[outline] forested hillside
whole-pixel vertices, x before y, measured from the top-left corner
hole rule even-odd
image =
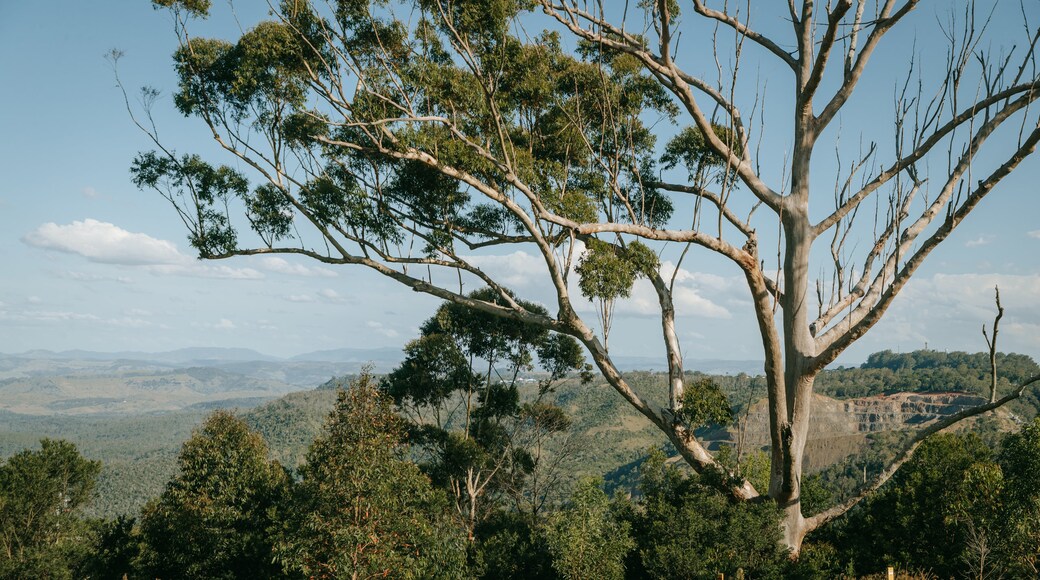
[[[421,447],[407,445],[406,425],[370,376],[334,380],[317,389],[295,393],[238,414],[194,412],[119,419],[44,420],[8,414],[0,416],[6,460],[0,466],[0,487],[8,556],[0,556],[0,577],[101,577],[120,569],[133,578],[211,577],[308,576],[330,563],[373,570],[418,570],[419,577],[471,578],[693,578],[740,574],[754,578],[812,578],[874,573],[891,564],[902,570],[933,569],[944,577],[987,566],[1016,574],[1028,571],[1039,556],[1032,543],[1040,516],[1031,500],[1040,490],[1040,423],[1002,424],[1010,432],[952,433],[930,440],[882,492],[808,542],[797,564],[790,561],[779,545],[779,514],[768,506],[737,504],[717,489],[720,482],[679,467],[658,449],[652,430],[600,386],[571,378],[559,384],[552,398],[570,419],[569,428],[550,437],[538,462],[559,458],[562,477],[540,480],[550,488],[544,504],[529,503],[535,455],[515,456],[506,479],[495,479],[475,527],[464,526],[446,483]],[[872,446],[808,479],[806,503],[816,507],[851,495],[869,472],[882,468],[900,431],[870,432]],[[60,518],[31,524],[23,510],[45,507],[52,495],[24,495],[49,481],[47,474],[75,469],[76,498],[55,512]],[[739,454],[719,425],[701,432],[728,448],[720,454],[746,477],[761,483],[765,462],[755,445]],[[707,379],[734,401],[731,412],[755,407],[753,378],[740,376]],[[882,352],[859,369],[833,371],[848,380],[860,371],[874,377],[878,358],[896,366],[920,359],[921,352],[898,356]],[[359,537],[384,538],[385,546],[348,565],[342,560]],[[336,507],[350,504],[352,498],[365,498],[370,510],[393,510],[373,519],[350,519]],[[75,439],[79,446],[47,440],[42,450],[12,453],[21,445],[38,450],[29,438],[42,435]],[[664,393],[664,376],[637,372],[629,378]],[[944,542],[920,529],[946,529]],[[76,531],[74,535],[48,533],[46,525]],[[943,367],[930,367],[929,377],[942,376]],[[331,473],[341,461],[353,471]]]
[[[32,416],[0,411],[0,456],[9,456],[24,448],[35,446],[42,437],[67,439],[76,443],[85,456],[102,462],[95,500],[86,507],[87,513],[105,517],[135,513],[147,499],[158,494],[175,470],[175,457],[183,443],[209,410],[202,406],[178,412],[132,416]],[[637,481],[625,474],[646,455],[647,449],[661,444],[651,425],[600,384],[581,385],[575,378],[559,383],[553,398],[571,419],[567,473],[570,484],[585,476],[606,476],[611,486],[635,491]],[[988,386],[988,358],[983,354],[918,351],[901,354],[886,352],[872,354],[861,367],[826,370],[820,377],[821,391],[838,399],[907,391],[930,393],[957,391],[982,394]],[[328,381],[316,389],[297,392],[239,412],[244,420],[266,439],[272,457],[289,468],[299,465],[335,400],[335,388],[349,383],[350,376]],[[821,398],[821,428],[840,414],[840,422],[809,442],[808,455],[813,472],[833,464],[842,473],[840,486],[848,494],[863,477],[879,470],[890,437],[857,424],[863,419],[841,410],[828,414]],[[765,393],[755,378],[745,375],[705,375],[691,371],[691,377],[710,378],[727,395],[736,422],[727,428],[707,427],[698,432],[713,447],[732,445],[745,436],[744,454],[758,451],[765,443],[759,425],[752,423],[744,436],[739,425],[751,405],[761,404]],[[1037,371],[1036,363],[1021,355],[999,355],[1000,385],[1010,384]],[[666,377],[660,373],[632,371],[628,379],[647,392],[666,398]],[[1037,396],[1030,393],[1012,407],[1015,417],[1027,421],[1036,415]],[[1010,428],[1007,414],[1003,423],[987,420],[977,427],[995,437],[995,428]],[[910,416],[880,426],[878,430],[889,432]],[[831,470],[830,479],[839,477]]]
[[[989,353],[946,352],[931,350],[920,350],[907,353],[880,352],[870,355],[865,363],[855,368],[826,369],[817,377],[817,392],[840,398],[850,398],[897,392],[959,392],[983,395],[988,393],[991,382]],[[1039,372],[1037,363],[1026,355],[997,353],[998,389],[1004,392]],[[1040,395],[1035,391],[1028,391],[1021,399],[1011,405],[1031,419],[1040,404]]]

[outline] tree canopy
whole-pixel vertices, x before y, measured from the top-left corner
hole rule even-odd
[[[449,303],[441,306],[421,327],[421,336],[405,346],[405,360],[381,381],[380,389],[390,396],[409,421],[411,441],[419,452],[420,462],[433,481],[449,492],[472,540],[477,524],[491,512],[491,497],[510,495],[535,517],[553,489],[544,481],[559,476],[551,472],[560,465],[544,456],[546,439],[569,428],[570,420],[547,396],[558,381],[573,372],[589,375],[580,345],[571,337],[552,333],[540,326],[496,316]],[[495,303],[501,299],[489,288],[471,292],[470,297]],[[537,304],[519,301],[526,310],[545,314],[545,308]],[[545,375],[536,381],[520,374],[534,370],[537,356],[537,368]]]
[[[78,563],[82,547],[80,537],[88,532],[76,512],[90,500],[101,466],[100,462],[84,459],[74,444],[61,440],[42,439],[39,450],[27,450],[17,453],[0,463],[0,577],[72,578],[71,568]]]
[[[180,83],[173,100],[180,113],[203,122],[236,166],[176,152],[158,138],[147,112],[134,117],[158,148],[133,160],[133,180],[170,200],[201,258],[280,253],[369,268],[415,290],[476,311],[522,322],[578,339],[612,388],[660,429],[691,466],[702,472],[725,470],[682,419],[687,387],[681,346],[674,281],[690,248],[724,259],[745,282],[764,353],[770,423],[770,479],[763,490],[740,478],[725,478],[733,495],[747,501],[765,495],[786,509],[784,542],[796,552],[806,534],[848,510],[857,500],[814,514],[801,513],[802,465],[816,375],[876,325],[926,259],[1034,151],[1040,138],[1035,28],[989,26],[990,8],[970,2],[939,23],[947,51],[924,64],[910,57],[905,75],[893,76],[894,105],[885,122],[864,124],[853,148],[840,138],[842,111],[853,117],[874,53],[914,23],[919,0],[837,0],[824,5],[810,0],[765,6],[765,28],[742,6],[703,0],[589,4],[572,0],[338,0],[327,3],[284,0],[262,21],[232,40],[193,36],[193,20],[207,15],[208,1],[162,0],[155,4],[171,9],[180,45],[173,58]],[[613,309],[640,278],[652,285],[670,379],[667,405],[656,403],[624,379],[607,347]],[[481,255],[514,247],[533,254],[553,295],[550,308],[534,309],[479,265]],[[880,486],[932,430],[924,429],[866,493]],[[577,294],[598,302],[598,332],[577,307]],[[1022,384],[972,411],[976,415],[1022,395]],[[774,106],[764,91],[774,78],[791,92]],[[147,88],[142,96],[146,111],[155,104],[158,92]],[[487,286],[490,293],[473,297],[464,285]],[[763,73],[750,84],[748,67]]]
[[[277,575],[282,569],[274,560],[274,542],[289,491],[289,475],[278,463],[269,461],[267,444],[261,436],[250,429],[245,422],[226,411],[219,411],[209,416],[184,445],[178,459],[179,473],[167,486],[162,495],[144,507],[140,524],[142,547],[139,568],[150,577],[252,578]]]
[[[392,412],[391,401],[376,389],[371,376],[364,373],[340,394],[321,435],[314,441],[300,470],[301,479],[295,491],[292,512],[286,519],[287,531],[278,548],[278,557],[287,569],[312,578],[367,578],[374,577],[417,578],[457,578],[465,567],[465,550],[460,528],[454,526],[446,509],[446,498],[415,465],[404,458],[403,421]]]

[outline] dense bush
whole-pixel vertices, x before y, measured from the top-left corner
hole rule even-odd
[[[81,457],[76,446],[66,441],[43,439],[39,450],[23,450],[0,464],[0,578],[73,578],[73,572],[87,556],[87,547],[91,534],[89,526],[79,517],[78,512],[91,496],[101,464]]]
[[[746,576],[754,578],[782,578],[788,565],[788,554],[781,544],[780,514],[774,504],[737,502],[702,477],[688,474],[676,467],[666,465],[662,453],[654,451],[642,468],[642,500],[631,507],[628,517],[631,522],[638,558],[629,558],[629,578],[715,578],[720,572],[731,578],[741,569]]]

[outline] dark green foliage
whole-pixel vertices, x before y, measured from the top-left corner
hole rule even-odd
[[[39,450],[25,450],[15,454],[0,465],[0,578],[72,578],[74,570],[84,558],[89,541],[89,528],[76,514],[90,498],[101,466],[99,462],[87,460],[80,456],[76,446],[66,441],[42,439]]]
[[[211,4],[210,0],[152,0],[154,8],[176,8],[185,10],[197,17],[203,17],[207,16]]]
[[[690,478],[682,468],[665,468],[654,458],[634,464],[616,482],[640,499],[611,503],[610,519],[627,522],[638,546],[625,561],[627,577],[716,577],[716,571],[743,569],[749,578],[768,577],[782,569],[785,578],[833,578],[849,572],[880,572],[888,562],[907,569],[943,570],[957,578],[968,574],[978,555],[972,538],[989,541],[988,569],[1010,578],[1035,576],[1037,531],[1040,527],[1040,424],[1029,423],[1019,433],[1003,436],[944,436],[924,446],[873,501],[867,502],[845,519],[819,531],[804,545],[797,564],[787,569],[782,554],[772,561],[751,539],[775,537],[775,530],[761,527],[767,505],[743,506],[713,491],[712,477]],[[466,355],[443,368],[465,363],[465,372],[474,376],[474,424],[508,412],[507,429],[488,428],[479,440],[462,438],[449,419],[445,431],[428,430],[430,444],[443,445],[448,459],[437,478],[483,461],[486,445],[511,446],[508,475],[494,480],[495,490],[469,544],[463,540],[443,498],[430,501],[441,506],[427,520],[456,542],[455,562],[469,561],[469,575],[484,578],[557,578],[543,522],[560,518],[561,493],[552,494],[535,509],[532,496],[520,496],[538,456],[530,437],[520,444],[505,437],[517,426],[555,438],[569,430],[582,437],[562,475],[563,487],[580,475],[596,475],[638,456],[655,439],[651,428],[602,388],[579,388],[574,378],[549,386],[556,400],[537,401],[538,383],[518,383],[515,391],[496,381],[487,389],[484,362],[470,369]],[[87,456],[106,459],[100,475],[109,488],[131,490],[142,497],[153,496],[172,472],[154,466],[176,463],[167,441],[182,440],[201,414],[165,415],[139,419],[26,418],[0,412],[0,425],[7,450],[33,433],[76,437]],[[136,565],[145,527],[130,518],[85,522],[69,513],[68,534],[60,546],[25,551],[20,562],[5,561],[2,577],[104,577],[110,571],[142,577]],[[321,418],[334,403],[335,391],[328,389],[297,393],[249,412],[245,418],[267,438],[275,455],[291,465],[321,430]],[[872,478],[902,440],[898,433],[877,433],[870,453],[803,481],[803,504],[807,514],[849,496],[863,481],[863,468]],[[511,341],[527,335],[516,329],[499,329],[495,335],[454,340],[443,332],[440,336],[464,353],[460,345],[509,352]],[[326,517],[298,504],[290,512],[276,511],[273,535],[281,534],[283,549],[308,518]],[[411,392],[424,407],[434,400],[458,401],[458,392],[436,391],[452,374],[439,371]],[[736,397],[748,377],[712,377],[688,372],[688,385],[716,385],[707,389]],[[487,325],[479,321],[452,321],[455,312],[439,311],[423,330],[455,329],[460,333],[477,333]],[[667,395],[663,374],[627,373],[629,382],[661,399]],[[445,359],[443,343],[415,358],[414,373]],[[495,379],[507,379],[513,361],[534,360],[512,353],[495,367]],[[840,372],[870,377],[905,358],[883,355],[884,367]],[[741,472],[764,489],[752,462],[745,455]],[[432,467],[430,454],[409,454],[399,446],[397,459],[415,458]],[[551,334],[540,349],[571,353],[566,341],[554,345]],[[166,543],[180,550],[191,544],[170,530]],[[898,370],[906,374],[941,372],[939,367]],[[235,575],[230,563],[208,576]],[[182,527],[197,539],[207,536],[186,524]],[[203,461],[193,473],[216,469]],[[101,505],[115,505],[112,498],[100,497]],[[1007,358],[1009,374],[1017,367]],[[278,551],[285,563],[291,553]],[[321,537],[316,527],[306,533]],[[277,568],[274,577],[289,574]]]
[[[862,487],[879,475],[894,459],[896,451],[904,446],[911,434],[900,431],[870,433],[866,437],[866,445],[860,453],[848,457],[815,473],[806,476],[803,480],[803,508],[806,514],[816,513],[838,501],[845,501],[858,493]]]
[[[794,580],[815,580],[824,578],[843,579],[850,579],[855,577],[845,554],[841,552],[833,545],[816,537],[811,537],[804,542],[797,561],[792,563],[784,578]]]
[[[698,127],[685,127],[667,143],[661,162],[664,168],[673,168],[682,164],[687,170],[691,181],[698,184],[705,184],[710,179],[722,180],[727,173],[723,170],[718,170],[726,164],[725,159],[709,146],[704,134]],[[741,143],[737,142],[736,133],[726,127],[716,125],[712,127],[716,136],[739,156],[742,150]]]
[[[132,181],[140,188],[148,187],[159,190],[179,207],[186,206],[187,210],[181,210],[182,219],[189,230],[189,243],[198,250],[200,257],[209,257],[233,252],[237,247],[237,234],[231,224],[227,206],[230,197],[247,195],[248,183],[242,174],[226,166],[215,168],[196,155],[185,155],[178,159],[171,154],[163,155],[153,152],[138,154],[131,167]]]
[[[264,184],[255,189],[252,194],[244,198],[246,205],[246,215],[254,229],[269,248],[277,241],[290,235],[292,224],[293,209],[288,197],[274,185]]]
[[[976,495],[976,505],[980,504],[985,508],[982,515],[987,519],[984,523],[994,523],[999,538],[1003,541],[1006,566],[1010,573],[1024,577],[1040,575],[1040,419],[1035,419],[1019,432],[1005,437],[997,458],[1000,474],[989,474],[1000,486],[987,482],[983,482],[984,495]]]
[[[200,118],[216,132],[239,131],[261,137],[273,150],[265,163],[291,151],[313,153],[316,161],[301,180],[270,178],[272,189],[257,188],[246,197],[245,216],[266,245],[296,234],[284,225],[296,214],[316,223],[341,225],[362,247],[417,236],[429,257],[452,251],[459,241],[494,240],[510,234],[518,223],[515,211],[479,202],[469,177],[508,191],[511,173],[524,181],[545,207],[563,217],[589,223],[607,218],[661,227],[674,211],[670,198],[653,188],[656,136],[642,116],[652,110],[673,118],[679,111],[664,88],[630,56],[584,42],[577,55],[569,54],[554,31],[528,39],[509,24],[537,5],[526,0],[420,1],[406,7],[413,17],[401,21],[390,3],[340,0],[328,4],[284,0],[273,8],[273,15],[232,41],[187,36],[173,57],[180,83],[173,102],[184,115]],[[221,223],[205,198],[178,195],[177,183],[137,179],[138,187],[156,189],[175,205],[192,230],[192,240],[204,257],[234,250],[239,231],[231,223]],[[154,4],[205,17],[210,2],[202,0],[155,0]],[[422,117],[451,117],[454,131],[438,123],[395,123],[406,112]],[[162,152],[177,173],[189,174],[172,152]],[[436,159],[400,158],[395,153],[421,150]],[[604,156],[617,160],[607,172],[597,159]],[[388,133],[362,126],[369,121],[382,125]],[[509,168],[488,158],[510,159]],[[339,143],[358,143],[361,148],[343,147]],[[486,155],[472,145],[487,146]]]
[[[414,408],[416,412],[427,406],[440,407],[457,390],[471,389],[481,379],[470,370],[469,362],[452,337],[444,332],[421,336],[405,345],[405,361],[383,380],[382,387],[399,405]]]
[[[314,38],[301,38],[290,25],[282,22],[266,21],[245,32],[235,44],[219,40],[191,38],[176,51],[173,57],[180,81],[179,91],[174,98],[176,106],[185,115],[196,115],[206,118],[228,117],[239,120],[255,114],[253,122],[256,127],[280,127],[287,110],[303,111],[311,70],[320,69],[320,56],[313,44]]]
[[[273,550],[276,528],[283,515],[280,508],[288,493],[289,479],[281,466],[268,460],[266,443],[241,420],[222,410],[211,415],[185,444],[178,459],[179,473],[168,485],[164,493],[144,508],[139,526],[143,546],[139,567],[149,577],[259,578],[279,575],[282,567],[274,562]]]
[[[367,194],[358,184],[357,179],[350,171],[340,167],[335,167],[328,170],[324,174],[302,186],[299,191],[299,201],[308,207],[308,215],[323,226],[343,226],[351,228],[381,242],[398,243],[403,239],[395,221],[387,210],[383,198]]]
[[[542,580],[555,580],[557,577],[552,568],[552,560],[545,538],[531,522],[529,517],[514,511],[498,510],[478,525],[475,535],[478,539],[474,549],[472,570],[477,577],[489,580],[507,579]]]
[[[341,391],[334,410],[328,418],[324,432],[312,445],[300,473],[302,478],[295,491],[292,511],[284,522],[284,535],[278,550],[278,558],[287,568],[311,578],[336,578],[369,577],[390,574],[397,578],[457,578],[463,575],[465,563],[465,544],[457,528],[452,525],[444,498],[414,464],[404,459],[403,424],[391,410],[391,401],[373,387],[370,375],[364,374],[346,391]]]
[[[556,513],[547,523],[545,532],[554,568],[561,577],[567,580],[578,580],[589,578],[616,580],[624,578],[624,559],[635,544],[629,533],[629,522],[615,518],[610,507],[610,502],[601,487],[601,482],[594,480],[585,480],[579,484],[568,507]]]
[[[659,264],[657,256],[646,246],[638,242],[633,242],[623,247],[591,239],[587,243],[587,251],[579,260],[576,270],[579,276],[579,287],[586,298],[610,301],[628,297],[637,278],[649,275],[656,270]]]
[[[395,168],[393,181],[389,184],[385,192],[390,198],[404,200],[417,219],[426,224],[431,230],[424,249],[427,255],[435,256],[440,248],[452,248],[453,244],[451,233],[455,220],[469,201],[469,195],[459,187],[459,183],[433,168],[418,162],[401,163]]]
[[[958,575],[963,566],[961,559],[967,537],[967,530],[960,511],[964,508],[967,495],[973,492],[965,475],[976,466],[991,463],[993,451],[974,435],[940,434],[924,442],[912,458],[877,495],[869,499],[864,506],[849,514],[840,531],[838,547],[850,555],[858,573],[882,571],[885,565],[926,568],[943,577]]]
[[[95,487],[95,498],[81,508],[85,516],[109,518],[136,514],[145,503],[162,492],[166,483],[176,474],[176,457],[182,444],[206,414],[194,411],[123,417],[101,417],[68,415],[48,416],[29,416],[0,412],[0,456],[10,456],[44,438],[62,438],[74,443],[86,457],[102,461],[102,465]]]
[[[722,391],[719,385],[710,379],[705,378],[687,383],[681,401],[682,407],[675,416],[690,429],[696,429],[703,426],[714,425],[726,426],[732,422],[733,413],[726,395]]]
[[[547,499],[548,488],[534,491],[525,484],[543,464],[546,440],[571,426],[564,412],[546,399],[556,383],[573,370],[588,376],[583,351],[572,337],[551,334],[543,328],[448,303],[421,326],[421,337],[405,346],[406,360],[382,381],[381,386],[410,420],[413,440],[419,449],[420,463],[435,483],[448,491],[471,538],[481,520],[493,514],[494,500],[506,494],[535,513]],[[504,305],[507,298],[488,288],[470,293],[470,298]],[[524,382],[520,374],[534,369],[534,356],[548,375],[536,382]],[[545,314],[544,307],[508,296],[529,313]]]
[[[1034,420],[1018,432],[1004,435],[998,453],[974,434],[941,434],[926,441],[880,493],[822,531],[817,564],[825,559],[834,570],[844,562],[860,574],[881,572],[886,565],[929,570],[942,577],[1035,577],[1038,573],[1040,514],[1040,422]]]
[[[780,513],[774,504],[767,502],[758,503],[738,502],[709,485],[673,466],[665,466],[663,453],[655,450],[641,469],[643,500],[630,514],[639,558],[629,560],[630,573],[651,578],[715,578],[720,572],[732,578],[740,568],[750,578],[783,578],[789,556],[781,545]]]
[[[121,578],[125,575],[131,578],[136,577],[136,563],[140,555],[141,545],[135,531],[135,519],[127,516],[120,516],[113,520],[96,520],[93,524],[93,542],[87,549],[88,554],[78,571],[78,576],[88,578]]]
[[[988,395],[990,379],[989,353],[944,352],[931,350],[922,350],[906,353],[880,352],[871,354],[859,368],[825,370],[817,377],[816,388],[820,393],[843,398],[859,397],[903,391],[914,392],[964,392]],[[1007,394],[1011,387],[1040,372],[1040,367],[1026,355],[997,353],[998,377],[998,395]],[[1028,404],[1030,417],[1036,413],[1037,397],[1035,391],[1027,391],[1021,404],[1015,407],[1016,411],[1024,410]]]
[[[325,419],[335,404],[336,396],[336,386],[293,393],[244,413],[242,417],[250,427],[261,435],[269,445],[271,455],[279,462],[289,468],[295,469],[304,461],[307,450],[316,437],[321,433]]]

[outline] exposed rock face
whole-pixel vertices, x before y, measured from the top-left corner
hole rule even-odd
[[[840,400],[817,394],[813,396],[812,420],[810,424],[809,441],[806,447],[805,464],[810,471],[823,468],[861,450],[866,443],[868,434],[889,431],[911,429],[984,402],[980,396],[963,393],[904,393]],[[759,448],[769,445],[767,408],[764,399],[751,407],[744,440],[746,448]],[[738,434],[734,431],[729,433],[731,441],[736,440]]]
[[[814,395],[813,421],[810,427],[811,439],[846,433],[860,433],[896,430],[925,423],[985,402],[981,397],[963,393],[897,393],[895,394],[845,400],[838,400],[820,395]]]

